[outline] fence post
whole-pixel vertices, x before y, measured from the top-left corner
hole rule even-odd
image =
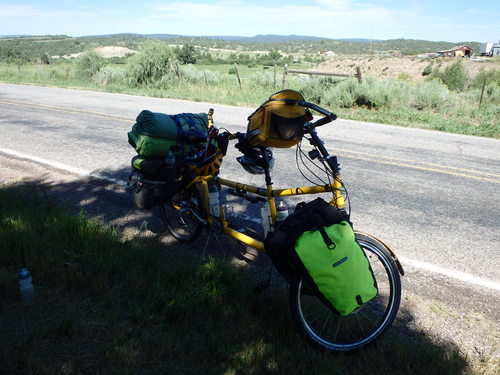
[[[483,96],[484,92],[487,79],[487,76],[485,75],[482,87],[481,96],[480,95],[479,109],[480,109],[482,104],[483,98]]]
[[[276,79],[277,69],[277,65],[275,62],[274,69],[274,74],[273,89],[276,90]]]
[[[234,63],[236,73],[238,81],[240,88],[241,91],[242,87],[240,76],[239,73],[237,66],[237,65],[238,64]]]
[[[288,64],[285,64],[283,75],[282,85],[282,89],[285,89],[287,76],[288,72]]]
[[[361,69],[358,65],[356,68],[356,72],[355,76],[357,77],[358,81],[358,83],[362,83],[362,74]]]

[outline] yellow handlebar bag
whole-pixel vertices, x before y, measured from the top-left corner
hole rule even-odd
[[[304,97],[299,92],[287,89],[278,92],[274,94],[255,111],[248,118],[248,124],[246,136],[251,146],[257,147],[268,147],[287,148],[292,147],[300,142],[304,133],[303,127],[305,122],[312,120],[312,116],[308,109],[299,103],[304,101]]]

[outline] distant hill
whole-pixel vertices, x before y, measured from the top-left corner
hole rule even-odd
[[[312,36],[292,35],[278,35],[269,34],[265,35],[258,35],[251,37],[225,36],[213,36],[209,38],[217,39],[233,41],[237,42],[256,43],[278,43],[296,41],[310,41],[327,40],[331,40],[328,38],[316,37]]]
[[[112,46],[123,47],[136,50],[141,43],[149,39],[165,40],[172,45],[191,45],[204,48],[232,49],[240,51],[264,51],[278,50],[283,53],[304,55],[309,54],[317,55],[318,51],[331,51],[341,55],[382,54],[380,55],[415,55],[423,53],[450,49],[457,45],[469,45],[477,55],[479,51],[479,42],[462,42],[454,43],[442,41],[431,41],[407,39],[381,40],[374,40],[359,38],[332,39],[311,36],[293,35],[257,35],[252,37],[230,36],[185,36],[173,34],[143,34],[123,33],[119,34],[73,37],[65,35],[23,36],[19,37],[11,36],[0,37],[0,60],[9,60],[21,53],[33,60],[39,59],[43,55],[56,56],[69,55],[104,46]]]
[[[168,39],[183,38],[188,38],[211,39],[244,43],[280,43],[298,41],[323,41],[334,40],[352,42],[370,42],[379,41],[379,40],[359,38],[336,39],[321,37],[298,35],[276,35],[272,34],[260,35],[261,34],[250,37],[238,36],[186,36],[171,34],[148,34],[144,36],[162,40]]]

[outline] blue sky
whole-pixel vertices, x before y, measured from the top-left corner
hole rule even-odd
[[[416,1],[398,0],[360,1],[344,0],[244,0],[183,0],[171,1],[153,0],[144,2],[127,0],[88,0],[30,1],[16,0],[0,1],[0,35],[11,35],[28,34],[32,35],[63,34],[75,36],[121,33],[125,32],[147,34],[159,33],[189,35],[226,35],[253,36],[258,34],[303,35],[333,38],[416,39],[457,42],[462,41],[498,41],[500,37],[500,1],[490,0],[465,1],[461,0],[424,0]]]

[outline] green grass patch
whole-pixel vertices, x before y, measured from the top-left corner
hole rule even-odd
[[[125,239],[116,231],[104,228],[98,222],[86,219],[84,215],[71,215],[37,185],[26,184],[0,188],[0,292],[2,296],[0,320],[0,361],[4,374],[100,373],[107,374],[286,374],[470,374],[471,370],[467,360],[453,344],[434,341],[423,332],[415,332],[396,326],[372,346],[353,354],[325,353],[314,350],[295,331],[288,308],[287,290],[276,289],[262,293],[254,292],[255,282],[246,270],[216,258],[206,262],[195,257],[183,255],[182,248],[164,246],[154,239],[135,238]],[[22,306],[15,274],[22,266],[31,269],[37,296],[31,306]]]

